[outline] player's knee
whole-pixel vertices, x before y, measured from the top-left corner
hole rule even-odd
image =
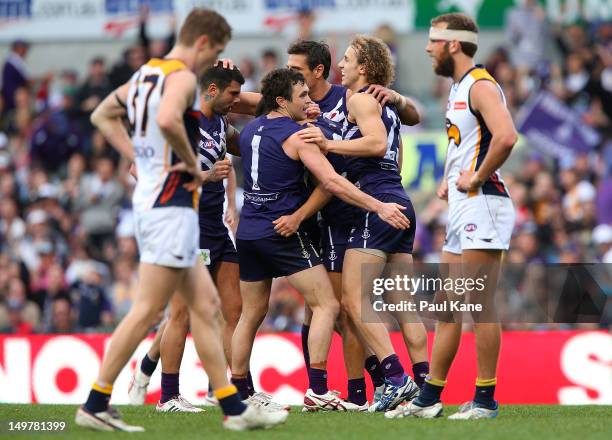
[[[240,318],[242,310],[241,304],[232,305],[229,307],[222,306],[222,310],[223,316],[227,326],[231,328],[235,328]]]
[[[360,308],[357,300],[356,301],[348,295],[343,295],[341,302],[342,311],[348,318],[353,319],[359,315]]]
[[[189,327],[189,311],[186,305],[185,307],[173,308],[170,313],[169,320],[172,324],[172,325]]]

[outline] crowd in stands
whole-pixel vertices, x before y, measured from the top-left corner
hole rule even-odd
[[[91,60],[85,78],[69,70],[36,78],[28,75],[27,60],[30,43],[16,40],[2,66],[2,93],[0,99],[0,332],[18,334],[110,331],[127,312],[137,289],[138,251],[134,236],[130,199],[135,184],[126,164],[89,123],[89,114],[112,89],[126,81],[150,56],[162,56],[173,43],[173,34],[166,40],[153,41],[147,38],[144,18],[138,44],[128,48],[120,61],[97,57]],[[507,45],[483,56],[484,63],[503,88],[513,116],[538,89],[546,88],[578,113],[583,123],[599,131],[602,141],[593,151],[556,159],[538,151],[537,146],[525,144],[516,153],[504,175],[517,210],[516,228],[507,260],[512,263],[555,263],[612,262],[612,25],[608,23],[578,23],[562,26],[548,22],[539,6],[529,1],[509,13],[506,27]],[[437,262],[444,239],[446,203],[419,189],[408,189],[417,209],[416,261]],[[264,331],[292,331],[300,329],[304,303],[283,279],[276,281]],[[237,60],[246,81],[244,90],[257,90],[259,79],[268,71],[284,63],[283,54],[264,49],[259,60],[248,57]],[[425,126],[441,130],[440,116],[445,108],[449,82],[441,79],[426,97],[405,89],[423,102]]]

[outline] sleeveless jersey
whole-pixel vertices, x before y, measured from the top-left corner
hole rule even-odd
[[[272,222],[282,216],[291,214],[305,202],[307,193],[304,177],[305,169],[301,161],[293,159],[286,155],[282,147],[285,140],[304,127],[287,117],[268,119],[267,115],[263,115],[248,123],[242,131],[239,142],[244,176],[244,201],[237,233],[237,239],[252,240],[277,235]]]
[[[126,104],[135,154],[135,162],[138,174],[137,182],[133,197],[133,210],[142,211],[159,207],[186,207],[197,208],[200,191],[188,192],[182,185],[192,180],[188,173],[168,171],[169,167],[177,163],[179,159],[163,136],[156,120],[166,78],[174,72],[187,68],[180,60],[166,59],[152,59],[142,67],[131,77]],[[197,93],[190,108],[185,111],[183,117],[189,140],[195,153],[197,153],[199,138],[199,98]]]
[[[402,186],[399,165],[400,132],[401,124],[397,110],[394,106],[386,104],[382,109],[381,118],[387,132],[387,145],[385,157],[356,157],[346,156],[346,164],[349,180],[366,193],[374,196],[382,194],[394,194],[401,197],[408,198]],[[346,118],[343,128],[343,136],[344,140],[356,139],[362,136],[358,126]]]
[[[348,112],[346,108],[346,103],[347,99],[346,97],[348,88],[338,85],[332,85],[327,94],[320,100],[314,102],[319,105],[322,114],[322,116],[332,121],[342,123],[345,119]]]
[[[448,180],[449,191],[448,196],[449,203],[465,199],[480,194],[496,195],[506,197],[510,196],[498,170],[494,172],[484,184],[476,191],[464,194],[456,189],[456,182],[462,169],[477,171],[480,167],[489,149],[492,135],[480,114],[474,112],[470,104],[470,89],[478,81],[484,80],[493,82],[497,86],[504,102],[505,98],[501,88],[490,74],[481,66],[475,66],[465,74],[463,78],[452,86],[448,100],[446,116],[446,128],[449,142],[445,167],[445,174]]]
[[[206,171],[212,169],[216,161],[225,159],[226,153],[226,120],[222,115],[214,114],[210,120],[203,114],[201,114],[200,121],[200,132],[201,138],[199,142],[199,157],[202,170]],[[225,198],[225,189],[223,181],[205,183],[202,187],[202,193],[200,198],[199,213],[199,222],[201,231],[210,237],[225,237],[227,230],[219,225],[223,225],[223,209]]]

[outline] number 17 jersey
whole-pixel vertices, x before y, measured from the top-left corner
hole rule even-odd
[[[138,176],[137,184],[133,196],[133,206],[135,211],[142,212],[152,208],[169,207],[186,207],[194,209],[198,207],[199,191],[189,192],[182,186],[193,179],[187,172],[170,172],[169,168],[177,163],[179,159],[165,139],[156,121],[166,79],[173,73],[187,68],[183,62],[173,59],[152,59],[131,76],[126,105],[135,155],[135,160]],[[199,127],[199,99],[197,92],[193,102],[183,115],[183,120],[192,149],[196,155],[200,138]]]

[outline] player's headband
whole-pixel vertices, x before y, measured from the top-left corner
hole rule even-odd
[[[435,40],[456,41],[475,44],[476,46],[478,43],[478,37],[477,33],[471,31],[461,30],[453,30],[445,29],[434,27],[430,27],[429,36],[429,40]]]

